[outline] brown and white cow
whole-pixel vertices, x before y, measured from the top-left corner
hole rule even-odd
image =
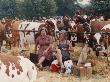
[[[5,24],[3,24],[0,20],[0,50],[1,52],[1,47],[3,44],[4,39],[6,41],[5,28]]]
[[[6,37],[6,42],[9,47],[10,45],[10,50],[13,45],[15,47],[19,45],[19,32],[17,31],[12,31],[14,30],[18,30],[18,27],[21,21],[17,20],[14,20],[8,19],[6,20],[3,22],[2,21],[2,25],[4,25],[4,29],[3,27],[4,31],[4,35],[6,36],[5,39]]]
[[[20,38],[19,33],[18,31],[12,31],[12,37],[13,43],[13,47],[18,47],[19,46],[19,42]],[[13,30],[18,30],[19,24],[23,21],[17,20],[13,20],[11,24]]]
[[[103,50],[107,49],[107,47],[110,43],[109,38],[110,38],[108,35],[108,41],[105,33],[110,32],[110,21],[99,21],[95,20],[97,21],[91,21],[90,24],[86,23],[86,22],[82,24],[78,24],[74,26],[76,30],[75,32],[77,33],[77,37],[80,42],[81,39],[81,43],[83,41],[88,43],[91,48],[94,48],[92,49],[96,51],[96,55],[99,56],[99,51],[105,51]],[[91,32],[88,38],[88,35],[86,35],[86,38],[84,37],[82,33],[86,31],[87,32]],[[108,55],[106,54],[104,53],[104,55]]]
[[[28,59],[21,56],[15,56],[7,55],[3,53],[0,53],[0,82],[34,82],[36,79],[37,75],[37,71],[35,65]]]
[[[91,28],[93,33],[91,34],[89,38],[89,42],[88,42],[90,46],[91,47],[96,51],[96,55],[99,56],[99,52],[101,51],[105,51],[106,48],[107,50],[107,48],[110,44],[110,35],[109,37],[110,34],[106,34],[109,32],[110,32],[110,21],[94,21],[92,22],[91,23]],[[106,56],[108,55],[104,53],[105,57]]]
[[[101,50],[105,49],[104,48],[104,46],[106,50],[108,45],[109,47],[110,43],[110,39],[109,41],[110,37],[109,35],[110,35],[110,34],[107,34],[110,32],[110,24],[108,24],[106,25],[102,28],[100,32],[95,33],[94,37],[96,40],[97,45],[100,45],[96,47],[96,51],[99,47],[99,46],[103,45],[102,49]],[[107,37],[107,35],[108,35],[108,36]]]

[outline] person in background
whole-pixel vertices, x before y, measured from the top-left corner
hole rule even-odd
[[[88,53],[90,53],[90,49],[88,45],[89,44],[85,44],[81,52],[77,65],[82,65],[86,63]]]

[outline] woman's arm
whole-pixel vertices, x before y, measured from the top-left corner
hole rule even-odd
[[[53,41],[51,36],[49,36],[50,40],[50,43],[48,47],[45,51],[47,52],[50,48],[52,48]]]

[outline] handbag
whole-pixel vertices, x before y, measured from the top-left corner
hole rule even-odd
[[[38,55],[34,53],[30,53],[30,58],[29,58],[31,62],[33,62],[35,65],[38,61]]]

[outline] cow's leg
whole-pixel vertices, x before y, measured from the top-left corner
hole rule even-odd
[[[15,47],[16,47],[16,43],[17,43],[14,38],[16,37],[13,37],[12,39],[13,41],[12,46]]]
[[[17,39],[16,47],[19,47],[20,43],[19,39],[18,41]]]
[[[96,51],[96,55],[98,59],[99,56],[99,51]]]
[[[9,43],[6,39],[6,48],[8,48]]]
[[[13,47],[19,47],[19,39],[15,39],[14,41],[13,39]]]
[[[19,47],[20,36],[19,38],[17,34],[16,36],[18,37],[14,37],[13,42],[13,46],[15,47]]]
[[[9,48],[11,49],[12,48],[11,43],[10,41],[9,43]]]
[[[18,38],[15,42],[15,47],[19,47],[19,40]]]
[[[25,50],[25,41],[26,40],[22,39],[20,41],[20,48],[21,50]]]
[[[1,46],[2,48],[3,41],[0,41],[0,52],[1,50]]]

